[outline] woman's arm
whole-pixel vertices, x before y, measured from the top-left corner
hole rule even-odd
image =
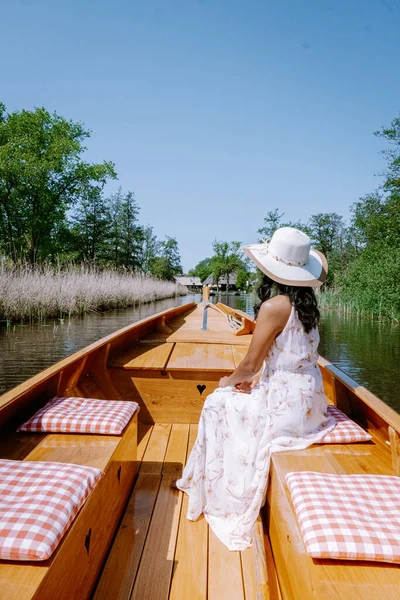
[[[284,328],[290,315],[291,309],[290,301],[288,297],[281,295],[273,298],[263,303],[258,314],[256,325],[247,354],[233,373],[228,377],[224,377],[220,380],[219,387],[233,386],[253,378],[259,371],[270,347],[275,338]]]

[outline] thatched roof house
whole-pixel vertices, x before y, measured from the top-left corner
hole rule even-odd
[[[228,283],[228,279],[226,275],[220,277],[218,281],[218,285],[221,290],[225,290]],[[229,289],[236,289],[236,282],[237,278],[236,273],[231,273],[229,276]],[[207,285],[211,287],[217,286],[217,281],[212,274],[203,282],[203,285]]]
[[[199,277],[195,277],[182,275],[177,275],[179,276],[174,276],[174,278],[175,282],[183,286],[185,286],[189,288],[200,288],[203,286]]]

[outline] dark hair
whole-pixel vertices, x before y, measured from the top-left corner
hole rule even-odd
[[[256,319],[262,303],[270,298],[273,286],[276,286],[278,293],[289,297],[291,304],[295,307],[298,317],[302,324],[306,333],[309,333],[312,329],[318,325],[320,319],[320,315],[314,290],[310,287],[290,286],[273,281],[271,278],[264,274],[260,284],[257,289],[257,294],[261,302],[253,307]]]

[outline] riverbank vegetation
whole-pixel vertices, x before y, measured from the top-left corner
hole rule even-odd
[[[0,268],[0,320],[11,321],[43,320],[47,318],[64,318],[73,315],[81,315],[88,312],[127,308],[140,303],[146,303],[187,293],[187,288],[166,280],[160,280],[129,272],[123,273],[109,270],[101,271],[86,267],[77,268],[73,267],[56,268],[49,265],[35,266],[7,266],[3,264]]]
[[[32,111],[24,110],[7,114],[4,104],[0,103],[0,257],[14,264],[27,263],[37,266],[45,262],[59,265],[75,263],[103,269],[124,269],[163,279],[172,280],[175,274],[181,272],[181,260],[177,241],[174,237],[157,238],[151,225],[144,225],[139,222],[140,209],[133,192],[120,189],[115,194],[105,195],[104,188],[107,183],[118,177],[113,162],[90,163],[83,159],[90,133],[81,123],[75,123],[39,107]]]
[[[142,225],[139,220],[140,208],[132,191],[119,190],[107,196],[104,191],[106,183],[118,178],[113,162],[89,163],[83,158],[90,133],[82,124],[69,121],[42,108],[8,114],[4,105],[0,103],[0,320],[20,320],[59,317],[110,308],[120,308],[181,294],[183,289],[173,282],[174,275],[181,272],[181,261],[177,240],[169,236],[159,240],[151,225]]]
[[[320,306],[360,315],[391,319],[395,322],[400,322],[400,117],[393,120],[390,126],[375,133],[390,144],[390,149],[382,152],[386,162],[386,169],[383,175],[384,181],[378,190],[359,199],[351,208],[351,219],[347,224],[342,216],[334,212],[313,214],[307,221],[292,221],[285,219],[285,215],[277,208],[270,210],[264,220],[263,226],[258,230],[258,241],[269,240],[277,227],[290,226],[301,229],[310,236],[313,246],[325,254],[329,264],[329,274],[325,285],[320,295]],[[240,242],[219,242],[214,245],[214,256],[201,261],[191,273],[205,279],[211,273],[218,273],[221,264],[226,265],[221,269],[225,272],[233,264],[233,269],[242,274],[242,281],[251,281],[248,263],[229,261],[229,251],[221,259],[220,247],[239,248]]]

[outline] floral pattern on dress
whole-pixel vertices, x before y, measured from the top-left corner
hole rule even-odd
[[[317,328],[306,334],[293,306],[285,328],[272,344],[266,356],[263,372],[259,383],[249,395],[238,392],[231,387],[219,388],[207,397],[200,417],[198,435],[181,479],[177,483],[177,487],[189,495],[188,519],[196,520],[202,513],[214,532],[229,550],[243,550],[252,545],[252,530],[261,507],[265,501],[269,475],[271,452],[303,449],[321,440],[335,425],[334,419],[326,416],[326,404],[321,373],[317,364],[319,336]]]

